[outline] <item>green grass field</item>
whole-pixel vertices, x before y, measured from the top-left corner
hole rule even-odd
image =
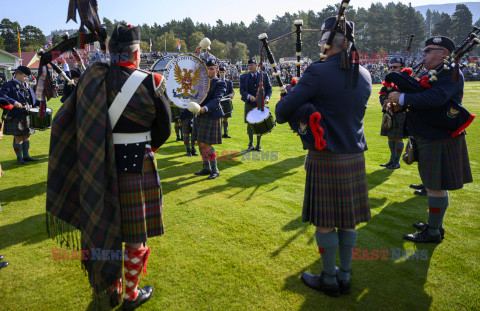
[[[248,143],[243,116],[243,104],[236,89],[234,117],[230,121],[230,138],[216,148],[221,157],[219,162],[220,178],[210,181],[192,174],[201,168],[201,157],[187,157],[183,143],[176,142],[174,133],[157,154],[158,166],[163,188],[165,235],[147,241],[152,250],[146,277],[140,281],[140,286],[152,285],[155,290],[153,298],[143,306],[145,310],[425,310],[480,310],[480,216],[479,203],[480,121],[476,120],[469,129],[467,139],[474,182],[450,194],[451,203],[445,218],[445,240],[439,245],[417,245],[402,240],[402,234],[415,231],[410,225],[415,221],[425,221],[427,216],[427,198],[414,195],[408,184],[420,182],[416,165],[405,165],[394,171],[378,167],[389,159],[387,139],[379,135],[381,114],[378,98],[379,85],[375,85],[364,122],[369,150],[365,153],[372,217],[371,221],[358,227],[358,248],[369,251],[389,250],[388,260],[357,260],[353,262],[352,295],[334,299],[312,290],[302,284],[300,276],[303,271],[320,273],[321,263],[314,237],[314,227],[301,222],[305,173],[303,166],[306,151],[302,150],[300,139],[293,134],[286,123],[278,126],[262,139],[263,159],[258,153],[242,154]],[[0,252],[11,265],[0,270],[0,310],[84,310],[92,307],[88,280],[80,268],[80,262],[52,260],[52,250],[60,247],[47,237],[45,223],[45,201],[49,140],[50,130],[32,135],[30,154],[41,161],[17,167],[10,135],[0,141],[0,160],[5,174],[0,182]],[[473,113],[480,114],[480,83],[466,83],[464,105]],[[391,250],[406,252],[407,256],[396,260]],[[52,100],[48,105],[55,110],[60,106],[59,100]],[[279,93],[275,91],[271,104],[278,102]],[[421,257],[407,259],[416,250]]]

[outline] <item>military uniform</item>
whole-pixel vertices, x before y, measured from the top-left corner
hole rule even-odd
[[[306,272],[302,274],[302,280],[306,285],[332,296],[350,293],[350,271],[352,252],[357,236],[355,231],[348,231],[343,229],[355,229],[356,224],[369,221],[371,217],[366,176],[364,152],[367,148],[363,124],[363,120],[372,88],[370,74],[366,69],[358,65],[352,65],[348,68],[343,67],[341,52],[328,56],[324,62],[316,62],[307,67],[301,78],[292,90],[283,97],[276,105],[277,122],[289,121],[298,109],[303,109],[304,105],[312,104],[321,115],[323,138],[327,144],[320,150],[310,148],[305,161],[306,176],[305,193],[303,202],[302,221],[311,223],[318,228],[315,234],[322,260],[322,275],[314,275]],[[335,16],[326,20],[323,26],[322,40],[327,37],[336,21]],[[353,23],[347,22],[340,27],[346,28],[347,37],[343,39],[353,43]],[[340,265],[338,272],[335,267],[337,247],[339,249]],[[342,113],[337,111],[342,106]],[[338,233],[334,228],[339,228]]]
[[[194,156],[198,155],[195,148],[195,140],[192,134],[193,132],[193,122],[194,114],[188,110],[187,109],[183,109],[180,114],[179,120],[180,118],[182,126],[182,132],[184,143],[186,147],[187,152],[187,156]]]
[[[14,138],[13,147],[17,157],[17,163],[21,165],[25,164],[25,161],[37,161],[29,156],[29,145],[30,147],[29,135],[34,134],[34,129],[30,127],[30,119],[26,112],[25,106],[33,107],[37,107],[38,103],[34,91],[27,82],[23,83],[15,79],[14,80],[4,83],[0,91],[0,99],[3,103],[2,107],[3,111],[4,126],[3,133],[6,135],[12,135],[18,137],[27,137],[19,143]],[[19,66],[18,71],[29,76],[31,73],[29,68],[24,66]],[[14,107],[15,102],[21,103],[24,107],[20,108]]]
[[[257,108],[257,102],[256,100],[253,102],[249,100],[249,95],[257,97],[257,93],[258,89],[261,79],[263,79],[263,84],[265,92],[265,98],[270,98],[272,94],[272,88],[269,77],[264,71],[262,76],[259,71],[253,74],[248,72],[240,76],[240,90],[241,98],[245,103],[244,118],[244,122],[248,124],[246,118],[248,113],[255,108]],[[253,149],[253,132],[247,124],[247,130],[249,137],[249,150]],[[259,134],[257,137],[257,143],[256,150],[261,150],[260,145],[261,137]],[[253,63],[257,64],[255,59],[250,59],[249,64]]]
[[[451,130],[445,127],[445,107],[451,107],[448,111],[450,118],[457,118],[455,107],[462,108],[461,104],[463,96],[464,80],[463,75],[460,70],[458,80],[453,79],[451,71],[445,71],[437,75],[437,79],[428,90],[418,93],[406,93],[400,95],[398,104],[402,105],[406,114],[406,129],[409,135],[414,137],[418,153],[418,168],[422,182],[428,190],[440,192],[435,196],[428,195],[428,205],[429,209],[428,222],[418,233],[405,235],[404,238],[415,242],[428,242],[441,243],[441,238],[440,232],[443,227],[443,218],[449,203],[448,190],[461,189],[465,183],[472,183],[472,178],[464,130],[458,135],[452,134]],[[443,47],[450,52],[454,51],[455,45],[448,37],[434,37],[426,40],[425,46]],[[428,54],[432,51],[426,53],[426,57],[433,57]]]
[[[233,89],[233,83],[232,81],[225,78],[224,80],[226,84],[226,89],[225,93],[224,98],[227,98],[231,100],[235,94],[234,90]],[[225,116],[222,122],[223,123],[223,127],[224,133],[222,137],[226,138],[230,138],[232,137],[228,135],[228,129],[229,123],[228,118],[232,117],[232,112],[228,112],[230,113],[225,113]],[[226,71],[225,67],[220,67],[219,71]],[[232,98],[229,98],[231,94]]]
[[[117,260],[111,255],[108,260],[82,260],[95,293],[107,293],[114,302],[122,297],[122,263],[125,271],[125,283],[124,310],[132,310],[150,298],[154,290],[149,286],[137,290],[140,273],[146,262],[151,249],[144,244],[149,238],[163,234],[162,208],[163,204],[161,189],[154,153],[168,138],[171,132],[169,103],[164,93],[166,80],[160,75],[137,70],[134,64],[112,59],[111,64],[95,63],[86,70],[74,91],[57,113],[53,121],[50,148],[47,188],[47,225],[50,235],[65,234],[75,228],[82,232],[81,249],[100,249],[118,252],[122,250],[122,242],[125,242],[125,258]],[[140,43],[140,28],[121,23],[116,25],[110,39],[109,48],[111,53],[121,53],[123,47]],[[137,51],[134,55],[135,61],[139,61]],[[75,244],[75,240],[69,240],[67,244]],[[136,243],[142,243],[144,247],[137,247]]]

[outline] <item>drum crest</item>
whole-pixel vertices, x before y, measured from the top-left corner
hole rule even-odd
[[[186,109],[189,102],[193,101],[199,103],[201,103],[206,97],[208,93],[210,81],[206,67],[202,60],[192,55],[183,54],[171,60],[167,66],[164,74],[166,81],[166,93],[171,102],[178,107]]]

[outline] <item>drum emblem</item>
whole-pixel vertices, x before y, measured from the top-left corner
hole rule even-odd
[[[198,92],[196,95],[195,89],[191,88],[199,84],[201,72],[200,68],[196,69],[193,73],[193,69],[189,69],[185,68],[181,69],[177,62],[174,69],[175,81],[182,86],[177,88],[174,92],[174,97],[179,97],[185,99],[196,99],[198,96]]]

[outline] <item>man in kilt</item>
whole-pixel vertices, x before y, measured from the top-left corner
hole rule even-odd
[[[200,114],[194,118],[193,129],[193,139],[198,142],[199,147],[203,162],[203,169],[195,173],[195,175],[209,175],[206,179],[216,179],[219,175],[215,150],[212,145],[222,143],[221,122],[221,118],[225,116],[220,104],[220,99],[224,96],[226,88],[225,82],[217,77],[218,71],[218,66],[215,58],[210,57],[206,62],[208,73],[210,80],[210,87],[207,96],[200,104]]]
[[[30,68],[23,66],[19,66],[15,72],[13,80],[3,84],[0,90],[0,100],[4,103],[2,106],[3,112],[4,126],[3,133],[6,135],[14,135],[13,148],[16,155],[18,164],[23,165],[28,161],[38,161],[29,155],[30,139],[30,135],[35,132],[33,128],[30,128],[30,119],[25,110],[25,106],[36,107],[38,103],[33,90],[27,82],[28,78],[31,74]]]
[[[126,255],[123,259],[125,291],[123,306],[125,310],[133,310],[152,297],[153,288],[149,286],[139,289],[138,284],[141,271],[146,271],[146,262],[151,249],[146,246],[147,238],[162,235],[164,231],[162,216],[162,194],[154,153],[168,138],[171,132],[171,119],[169,103],[165,95],[165,79],[160,75],[137,70],[140,63],[140,28],[120,23],[115,26],[108,43],[111,59],[111,63],[95,63],[86,70],[74,91],[57,113],[53,121],[49,159],[49,171],[47,183],[47,227],[51,236],[61,236],[66,244],[75,247],[76,239],[71,239],[72,233],[80,229],[82,250],[93,251],[82,262],[88,273],[96,298],[107,295],[112,306],[120,303],[122,296],[122,256],[118,256],[119,252]],[[94,261],[94,255],[99,248],[107,256]],[[125,251],[122,253],[122,242],[125,242]]]
[[[247,132],[249,136],[249,144],[247,148],[248,152],[254,150],[253,144],[253,132],[248,123],[246,119],[248,113],[255,108],[257,108],[257,100],[256,98],[258,89],[261,79],[263,79],[263,84],[265,92],[265,105],[268,105],[269,99],[272,94],[272,89],[270,81],[268,76],[266,72],[263,72],[263,76],[257,69],[257,63],[256,59],[252,58],[248,60],[248,72],[240,76],[240,90],[241,98],[245,103],[245,113],[244,117],[247,124]],[[257,143],[255,150],[262,151],[260,144],[261,140],[261,135],[257,135]]]
[[[336,17],[329,17],[322,26],[321,49],[327,56],[325,62],[315,62],[308,66],[301,78],[293,89],[276,104],[276,121],[283,122],[290,119],[302,106],[310,102],[321,115],[326,145],[322,150],[310,148],[305,161],[306,177],[305,192],[303,204],[302,221],[312,223],[316,228],[315,236],[322,262],[322,275],[303,273],[301,279],[307,286],[335,297],[350,293],[350,282],[352,251],[357,239],[356,225],[362,222],[366,222],[371,219],[366,177],[364,152],[367,148],[363,125],[363,121],[367,105],[371,92],[371,78],[369,72],[357,64],[342,63],[341,59],[349,59],[348,51],[353,48],[353,22],[341,22],[341,31],[337,32],[330,48],[325,51],[326,41],[336,21]],[[338,271],[335,266],[337,247],[339,252],[340,266]],[[342,51],[344,44],[348,48]]]
[[[224,66],[220,66],[219,69],[219,76],[226,84],[226,91],[224,97],[229,98],[230,100],[234,98],[235,93],[233,89],[233,84],[231,80],[227,79],[226,78],[226,67]],[[228,129],[229,123],[228,118],[232,117],[232,113],[230,112],[225,114],[225,116],[222,121],[224,134],[221,136],[224,138],[230,138],[232,137],[228,135]]]
[[[416,143],[418,155],[418,168],[422,182],[427,190],[428,206],[429,210],[427,223],[414,222],[413,226],[420,232],[404,235],[404,239],[420,243],[440,243],[444,235],[443,222],[445,213],[449,203],[449,197],[448,190],[462,189],[465,183],[472,182],[472,178],[464,130],[453,138],[450,131],[442,127],[442,121],[433,119],[437,111],[441,111],[445,105],[454,104],[461,105],[463,96],[464,80],[462,72],[458,71],[459,77],[455,79],[450,71],[445,70],[437,76],[437,80],[433,82],[428,90],[420,93],[404,93],[394,92],[389,95],[388,109],[392,108],[396,111],[404,110],[407,116],[406,121],[408,134],[414,137]],[[452,40],[446,37],[437,36],[427,39],[423,50],[424,66],[425,70],[431,70],[437,67],[456,47]]]
[[[404,133],[405,112],[394,113],[391,115],[385,111],[385,99],[387,99],[390,92],[397,90],[393,85],[389,85],[384,81],[381,83],[384,85],[380,91],[380,101],[384,114],[384,119],[390,117],[391,119],[391,126],[389,129],[382,121],[381,136],[388,136],[388,143],[391,154],[389,162],[384,164],[380,164],[380,166],[390,169],[396,169],[400,168],[400,160],[404,146],[403,139],[407,137]],[[404,68],[404,60],[400,57],[397,57],[390,59],[389,64],[390,72],[401,72]]]

